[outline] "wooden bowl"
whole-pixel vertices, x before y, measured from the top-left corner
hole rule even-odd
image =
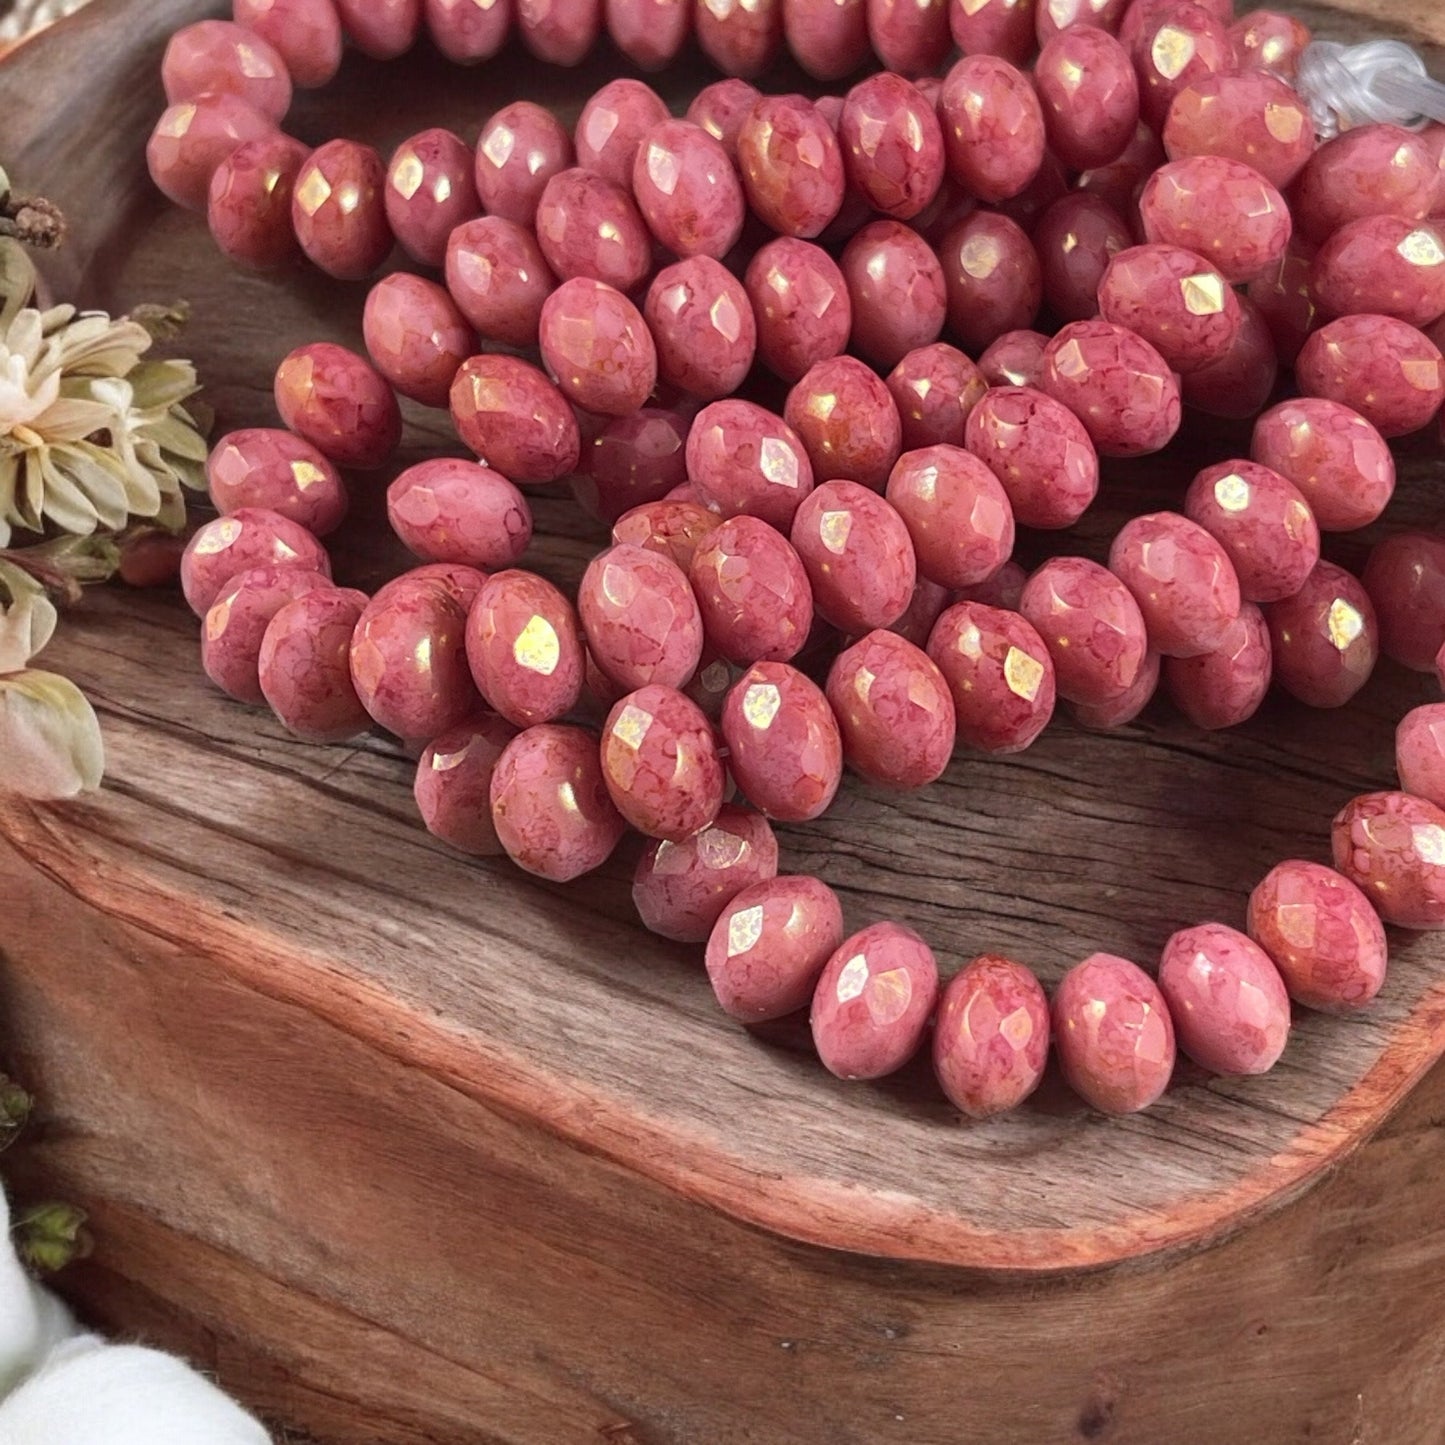
[[[1394,934],[1391,976],[1373,1009],[1349,1021],[1301,1013],[1283,1062],[1264,1079],[1221,1081],[1184,1066],[1164,1100],[1142,1116],[1110,1121],[1083,1109],[1055,1080],[1013,1117],[961,1124],[920,1066],[872,1086],[829,1078],[790,1028],[752,1038],[716,1011],[697,954],[646,935],[630,915],[629,855],[567,890],[448,853],[415,822],[408,764],[390,744],[310,748],[208,687],[196,662],[196,624],[176,595],[96,591],[66,622],[46,661],[82,684],[101,711],[111,758],[101,796],[67,808],[0,807],[5,1009],[12,1067],[41,1095],[44,1123],[12,1161],[15,1176],[91,1210],[99,1251],[61,1283],[98,1320],[181,1347],[259,1407],[330,1442],[709,1442],[1207,1441],[1320,1440],[1436,1441],[1445,1394],[1442,1250],[1435,1242],[1445,1076],[1438,1070],[1384,1133],[1370,1138],[1438,1057],[1445,1037],[1445,950],[1433,938]],[[1282,857],[1328,857],[1328,820],[1350,795],[1391,784],[1393,723],[1438,690],[1430,680],[1384,664],[1363,697],[1333,715],[1274,700],[1245,728],[1204,736],[1160,703],[1131,728],[1096,736],[1061,720],[1021,757],[959,757],[936,787],[901,798],[850,783],[824,822],[781,832],[786,869],[819,872],[843,894],[850,924],[894,916],[922,929],[949,968],[987,948],[1035,963],[1047,983],[1095,948],[1151,961],[1174,928],[1212,917],[1238,925],[1249,887]],[[73,241],[47,268],[57,293],[110,309],[185,297],[195,314],[179,348],[198,362],[221,428],[273,423],[270,374],[288,348],[324,337],[358,345],[362,290],[305,273],[258,280],[224,264],[197,218],[163,207],[145,179],[142,143],[161,107],[158,54],[173,28],[225,8],[202,0],[100,0],[0,65],[0,153],[20,189],[43,190],[70,214]],[[303,98],[290,124],[307,141],[345,132],[387,147],[427,123],[469,133],[504,100],[527,94],[572,115],[609,60],[577,75],[546,71],[514,51],[480,71],[453,70],[422,54],[386,69],[353,56],[330,92]],[[1194,418],[1169,455],[1114,467],[1078,547],[1100,557],[1121,516],[1176,499],[1195,468],[1247,449],[1248,428]],[[535,565],[571,581],[603,535],[560,494],[539,502]],[[336,550],[340,577],[368,587],[401,564],[379,537],[381,481],[370,480]],[[1434,436],[1405,446],[1389,528],[1436,522]],[[1358,14],[1445,40],[1433,8],[1353,0]],[[411,410],[405,460],[456,446],[444,418]],[[661,82],[674,102],[702,82],[694,61]],[[1337,539],[1336,559],[1358,567],[1374,533]],[[1343,8],[1309,16],[1348,34]],[[1329,1184],[1298,1196],[1357,1149]]]

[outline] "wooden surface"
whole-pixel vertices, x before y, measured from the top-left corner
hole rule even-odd
[[[650,938],[630,919],[628,851],[584,885],[554,890],[500,865],[455,859],[416,826],[406,763],[383,741],[352,749],[302,747],[207,687],[195,661],[195,622],[174,597],[95,593],[49,656],[97,701],[111,756],[100,799],[65,809],[4,808],[7,1032],[54,1125],[20,1167],[97,1212],[102,1260],[75,1287],[113,1320],[213,1352],[222,1376],[333,1440],[588,1440],[612,1407],[646,1440],[887,1440],[889,1402],[936,1413],[897,1439],[949,1441],[937,1372],[986,1331],[1010,1408],[1036,1398],[1040,1440],[1086,1418],[1096,1360],[1112,1439],[1251,1439],[1185,1429],[1185,1360],[1163,1357],[1201,1319],[1260,1402],[1291,1384],[1254,1361],[1244,1301],[1268,1314],[1335,1424],[1359,1382],[1427,1363],[1397,1328],[1438,1347],[1437,1258],[1401,1191],[1411,1171],[1438,1184],[1442,1165],[1426,1122],[1408,1156],[1378,1140],[1326,1188],[1200,1259],[1161,1264],[1284,1204],[1367,1139],[1439,1055],[1445,1028],[1445,949],[1399,934],[1389,984],[1369,1015],[1349,1022],[1302,1015],[1284,1060],[1265,1080],[1217,1081],[1185,1068],[1161,1105],[1129,1121],[1092,1116],[1051,1080],[1028,1109],[985,1125],[960,1125],[919,1067],[874,1086],[832,1081],[786,1028],[762,1043],[716,1012],[696,952]],[[1243,730],[1205,737],[1160,705],[1124,732],[1096,737],[1061,722],[1019,758],[959,758],[935,787],[902,800],[850,782],[824,822],[782,832],[785,868],[819,872],[843,894],[850,924],[893,915],[922,929],[949,969],[983,948],[1015,953],[1050,981],[1096,947],[1151,961],[1171,930],[1208,917],[1238,923],[1249,886],[1282,856],[1326,857],[1328,819],[1352,793],[1389,783],[1392,723],[1432,688],[1385,666],[1364,696],[1334,715],[1274,701]],[[199,362],[222,427],[272,422],[268,377],[287,348],[322,336],[357,342],[362,290],[309,277],[244,278],[220,261],[198,220],[159,207],[145,186],[139,146],[159,107],[155,62],[169,31],[220,4],[98,0],[0,65],[0,153],[19,188],[45,191],[70,212],[75,241],[50,270],[58,291],[113,309],[185,296],[196,310],[182,347]],[[487,112],[519,93],[575,110],[588,80],[541,71],[518,55],[481,71],[349,61],[344,81],[297,112],[301,136],[362,135],[385,149],[422,124],[449,123],[471,136]],[[1169,457],[1114,468],[1079,545],[1098,557],[1123,515],[1174,500],[1196,466],[1242,451],[1248,434],[1214,422],[1192,427]],[[535,566],[571,580],[601,536],[561,497],[540,502]],[[338,544],[341,578],[369,586],[401,563],[377,544],[378,478]],[[1368,1292],[1407,1277],[1416,1291],[1357,1360],[1328,1365]],[[1390,527],[1438,521],[1428,488],[1439,461],[1407,453]],[[1026,1373],[1084,1321],[1123,1340],[1116,1373],[1103,1346],[1078,1349],[1050,1384]],[[794,1433],[770,1436],[748,1400],[793,1391]],[[450,444],[444,425],[411,411],[407,459]],[[1420,7],[1420,34],[1445,38],[1433,7]],[[1369,534],[1333,553],[1358,566]],[[1409,1441],[1400,1412],[1394,1428],[1358,1438]],[[669,79],[676,101],[702,72]],[[368,1436],[368,1413],[395,1423]]]

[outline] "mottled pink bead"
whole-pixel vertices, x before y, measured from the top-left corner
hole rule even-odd
[[[527,226],[532,225],[543,192],[553,177],[575,164],[570,136],[548,110],[529,101],[515,101],[493,114],[484,125],[476,145],[474,182],[483,207],[489,214]]]
[[[1076,171],[1113,162],[1130,143],[1139,120],[1139,87],[1129,54],[1112,35],[1089,25],[1062,31],[1045,44],[1034,67],[1034,82],[1039,94],[1048,144],[1061,161]]]
[[[756,77],[766,69],[780,48],[782,40],[782,17],[781,0],[694,0],[694,26],[699,47],[712,63],[727,76]]]
[[[890,72],[880,72],[852,87],[845,100],[839,125],[839,140],[849,181],[875,210],[902,221],[919,214],[938,193],[944,174],[943,136],[936,113],[910,81]]]
[[[869,41],[880,63],[885,69],[911,77],[928,75],[937,71],[947,56],[950,46],[947,0],[866,0],[866,15]]]
[[[1119,158],[1107,165],[1086,170],[1077,177],[1074,189],[1098,196],[1122,216],[1132,217],[1136,210],[1136,200],[1140,187],[1165,159],[1163,149],[1153,129],[1141,121],[1129,143]]]
[[[962,445],[968,418],[987,392],[988,384],[974,362],[956,348],[941,342],[910,350],[896,365],[885,381],[900,417],[902,449],[911,450],[939,444]]]
[[[492,58],[504,45],[512,28],[513,12],[512,0],[490,0],[485,5],[479,0],[424,0],[424,17],[427,29],[438,50],[455,64],[472,65]]]
[[[1043,46],[1056,35],[1075,26],[1092,26],[1111,34],[1117,33],[1121,21],[1132,0],[1038,0],[1035,22],[1038,44]]]
[[[612,529],[612,543],[643,547],[670,558],[685,572],[690,568],[693,555],[704,538],[722,525],[722,518],[695,502],[665,498],[660,501],[639,505],[620,517]]]
[[[838,80],[853,73],[870,54],[866,23],[866,0],[781,0],[784,37],[794,59],[814,78],[824,81]]]
[[[1271,640],[1264,614],[1256,604],[1246,601],[1218,644],[1211,652],[1187,658],[1165,658],[1162,664],[1163,680],[1176,707],[1194,726],[1211,730],[1237,726],[1255,715],[1267,692],[1273,675]]]
[[[1406,714],[1397,727],[1395,737],[1396,768],[1401,790],[1438,806],[1445,806],[1445,704],[1434,703],[1416,707]]]
[[[1185,405],[1209,415],[1242,420],[1256,417],[1273,393],[1278,374],[1278,359],[1272,335],[1262,314],[1246,295],[1237,296],[1241,323],[1233,342],[1218,358],[1182,375],[1180,379],[1181,395]]]
[[[901,422],[891,393],[878,374],[853,357],[841,356],[816,363],[789,392],[783,417],[801,439],[815,476],[856,482],[880,492],[901,452]]]
[[[412,258],[425,266],[442,267],[451,233],[458,225],[479,215],[481,207],[474,184],[474,153],[454,133],[442,128],[426,129],[401,144],[393,154],[387,169],[383,196],[385,213],[393,235]]]
[[[989,386],[1020,386],[1037,387],[1043,372],[1045,352],[1051,337],[1028,328],[1008,332],[996,339],[980,356],[977,364],[979,372]]]
[[[1315,148],[1315,129],[1307,104],[1291,87],[1272,74],[1253,72],[1212,74],[1195,81],[1174,97],[1161,137],[1170,160],[1199,155],[1222,155],[1250,166],[1278,188],[1287,187],[1304,167]]]
[[[233,0],[233,14],[235,21],[253,31],[271,45],[283,58],[291,79],[298,88],[318,88],[330,83],[340,67],[343,49],[342,29],[333,0]]]
[[[602,281],[625,293],[630,292],[649,274],[651,258],[651,237],[629,193],[592,172],[574,168],[559,172],[549,180],[537,205],[535,224],[537,242],[551,270],[562,279],[583,276]]]
[[[743,187],[722,144],[701,127],[685,120],[665,119],[644,134],[628,181],[644,220],[659,244],[676,255],[720,258],[733,249],[742,231],[746,210]]]
[[[750,208],[766,226],[782,235],[807,238],[816,237],[836,215],[843,200],[845,182],[842,155],[832,127],[807,98],[798,95],[760,97],[740,128],[737,140],[737,164]]]
[[[529,506],[511,482],[497,472],[469,460],[454,458],[431,458],[406,469],[391,483],[386,495],[388,520],[401,541],[416,555],[426,561],[460,563],[487,569],[510,566],[522,554],[531,538],[532,520]]]
[[[724,775],[710,722],[694,702],[675,689],[653,684],[627,694],[614,705],[603,728],[600,749],[603,778],[615,806],[628,823],[646,835],[678,842],[712,824],[722,803]]]
[[[813,490],[813,471],[802,441],[781,418],[754,403],[734,398],[708,404],[693,420],[686,451],[688,475],[703,502],[727,517],[742,513],[757,516],[783,531],[788,527],[802,500]]]
[[[917,582],[907,608],[888,628],[920,648],[924,648],[939,618],[951,600],[950,591],[920,576]]]
[[[1195,476],[1185,496],[1184,513],[1216,538],[1233,564],[1243,598],[1256,603],[1274,602],[1297,593],[1319,560],[1320,548],[1319,529],[1304,497],[1290,481],[1261,464],[1235,459],[1208,467]]]
[[[1323,560],[1318,563],[1299,591],[1290,597],[1268,605],[1265,610],[1271,634],[1275,677],[1286,691],[1308,705],[1324,708],[1342,706],[1369,680],[1379,653],[1379,629],[1371,599],[1359,580],[1340,567]]]
[[[736,157],[738,132],[762,93],[755,87],[739,77],[730,77],[704,87],[698,91],[688,106],[685,118],[700,126],[721,143],[730,158]]]
[[[964,57],[948,73],[938,102],[949,174],[983,201],[999,201],[1019,194],[1034,178],[1044,161],[1045,127],[1040,101],[1028,78],[1007,62],[989,54]]]
[[[309,531],[286,517],[267,509],[246,507],[203,524],[189,541],[181,560],[180,578],[185,599],[196,616],[205,616],[230,579],[253,568],[268,566],[291,566],[330,577],[330,563],[326,551]]]
[[[466,611],[470,609],[486,580],[485,574],[477,569],[460,563],[443,562],[425,564],[413,567],[388,581],[377,590],[372,600],[381,601],[396,591],[408,591],[426,580],[438,584]]]
[[[1064,321],[1091,319],[1099,314],[1098,287],[1111,260],[1134,243],[1127,225],[1107,202],[1088,192],[1074,191],[1052,204],[1034,228],[1032,242],[1040,268],[1043,296],[1052,312]]]
[[[476,336],[444,287],[402,271],[384,277],[369,293],[363,315],[363,336],[372,364],[399,393],[430,407],[447,407],[451,385],[463,361],[476,351]]]
[[[490,805],[490,783],[501,753],[516,734],[516,729],[495,714],[482,713],[430,742],[418,761],[413,790],[417,806],[428,832],[460,851],[476,856],[492,856],[503,852],[492,821]]]
[[[1309,281],[1311,296],[1323,313],[1334,315],[1362,313],[1384,314],[1423,328],[1445,313],[1445,241],[1436,226],[1395,216],[1367,216],[1345,224],[1323,244],[1313,260]]]
[[[947,1098],[968,1117],[982,1119],[1015,1108],[1035,1091],[1042,1079],[1048,1055],[1050,1026],[1048,1001],[1035,975],[1022,965],[999,955],[982,955],[965,966],[947,985],[938,1004],[932,1047],[934,1071]]]
[[[1035,39],[1035,0],[950,0],[948,11],[949,26],[954,42],[964,55],[984,54],[997,56],[1019,66],[1024,65],[1032,55]]]
[[[751,367],[757,344],[757,328],[751,303],[741,283],[722,264],[708,256],[692,256],[660,271],[650,285],[642,312],[655,340],[660,378],[685,393],[707,402],[736,392]]]
[[[1157,691],[1162,671],[1162,658],[1159,652],[1150,647],[1133,682],[1125,692],[1115,697],[1088,703],[1071,702],[1070,709],[1075,721],[1084,729],[1106,731],[1124,727],[1133,722],[1151,702]]]
[[[258,566],[236,574],[227,581],[204,616],[201,637],[201,662],[208,679],[231,697],[247,704],[264,701],[259,679],[259,653],[268,624],[283,606],[308,592],[331,586],[329,574],[285,564]]]
[[[1371,423],[1342,403],[1319,398],[1300,398],[1283,402],[1261,415],[1255,425],[1251,447],[1253,459],[1291,480],[1304,496],[1323,531],[1346,531],[1365,526],[1379,517],[1393,494],[1396,477],[1394,459],[1383,437]]]
[[[236,96],[221,94],[204,96],[169,106],[157,123],[148,142],[146,154],[149,173],[154,183],[170,201],[188,210],[205,212],[214,172],[231,153],[244,143],[273,137],[277,131],[273,118]]]
[[[1011,555],[1015,536],[1014,516],[1005,489],[991,469],[969,451],[948,444],[905,452],[890,474],[885,495],[901,517],[911,539],[921,575],[945,587],[958,588],[975,585],[995,573]]]
[[[490,789],[491,814],[498,839],[508,856],[525,871],[559,882],[567,882],[602,865],[612,853],[627,827],[612,803],[603,780],[596,737],[581,728],[553,723],[526,729],[508,744],[495,764]]]
[[[853,322],[853,309],[847,282],[835,261],[819,246],[790,237],[779,237],[759,249],[748,266],[744,284],[755,316],[758,358],[786,382],[795,384],[815,362],[840,354],[847,345]]]
[[[1131,247],[1118,253],[1110,262],[1099,285],[1098,300],[1102,318],[1134,331],[1152,344],[1173,370],[1190,372],[1219,359],[1233,343],[1242,321],[1238,299],[1223,275],[1197,254],[1172,245],[1153,244]]]
[[[333,0],[348,39],[365,54],[379,60],[394,59],[411,49],[418,37],[421,21],[421,0]]]
[[[651,550],[626,544],[613,546],[594,557],[583,576],[578,595],[578,609],[589,649],[600,668],[616,685],[631,690],[653,683],[680,689],[692,677],[702,653],[704,626],[686,576],[669,558]]]
[[[320,538],[335,530],[345,516],[349,505],[345,485],[333,465],[310,444],[284,430],[258,428],[230,432],[219,439],[209,455],[206,466],[210,498],[222,516],[247,508],[264,508],[281,515]]]
[[[497,215],[470,220],[455,229],[448,240],[445,261],[446,286],[462,315],[485,339],[511,346],[528,347],[536,344],[542,308],[557,282],[531,232],[523,226]]]
[[[635,412],[652,392],[657,377],[657,358],[652,336],[638,308],[612,286],[583,276],[562,282],[544,304],[539,325],[539,344],[546,368],[569,401],[597,415],[620,416]]]
[[[538,369],[516,357],[492,353],[471,358],[459,370],[451,392],[451,412],[458,436],[481,460],[517,484],[550,482],[573,471],[580,456],[580,435],[575,416],[560,392]]]
[[[643,82],[628,78],[620,78],[606,82],[587,99],[577,120],[573,138],[577,164],[582,168],[593,171],[625,189],[632,184],[633,162],[644,136],[669,115],[666,105],[654,90]]]
[[[1047,209],[1070,192],[1072,175],[1054,153],[1046,149],[1041,167],[1030,184],[1015,196],[996,202],[993,208],[1017,223],[1027,233],[1031,233]]]
[[[1260,8],[1241,16],[1229,29],[1236,64],[1241,71],[1265,70],[1292,82],[1296,74],[1300,55],[1311,39],[1310,29],[1298,17]]]
[[[1384,923],[1414,930],[1445,929],[1445,810],[1425,799],[1403,792],[1376,792],[1353,798],[1335,818],[1332,827],[1332,851],[1335,868],[1364,892]]]
[[[1280,362],[1292,366],[1304,342],[1324,319],[1315,301],[1310,283],[1314,248],[1296,234],[1283,256],[1247,285],[1245,296],[1261,314],[1272,338]]]
[[[876,923],[846,939],[831,956],[814,991],[810,1019],[814,1044],[825,1067],[842,1079],[870,1079],[885,1076],[902,1067],[919,1048],[939,991],[938,969],[933,953],[917,934],[900,924]]]
[[[695,593],[709,644],[730,661],[745,665],[761,660],[784,661],[795,656],[805,643],[813,618],[813,595],[804,564],[787,538],[760,519],[744,515],[731,518],[696,541],[689,564],[689,577]]]
[[[1038,255],[1027,235],[1014,221],[996,212],[978,210],[955,225],[944,237],[938,251],[946,293],[948,328],[967,349],[980,352],[1003,334],[1028,327],[1037,316],[1042,298],[1042,275]]]
[[[783,662],[759,661],[728,692],[719,724],[729,753],[729,768],[738,786],[751,803],[770,818],[788,822],[804,822],[820,816],[832,802],[841,780],[844,749],[837,721],[822,690],[801,672]]]
[[[299,257],[300,249],[290,217],[294,184],[310,152],[304,144],[278,132],[269,137],[248,142],[236,148],[216,168],[210,180],[207,208],[208,227],[219,249],[233,262],[251,269],[269,270]]]
[[[1185,88],[1210,76],[1234,69],[1233,50],[1225,22],[1201,5],[1172,3],[1156,6],[1135,30],[1127,25],[1120,30],[1120,41],[1129,48],[1139,80],[1141,117],[1157,130],[1163,127],[1173,99]]]
[[[601,29],[601,0],[516,0],[517,29],[526,47],[537,59],[552,65],[571,67],[580,64],[592,49]]]
[[[1396,533],[1378,542],[1371,551],[1361,580],[1372,601],[1378,621],[1380,647],[1386,655],[1414,671],[1432,672],[1436,655],[1445,641],[1445,536],[1421,532]]]
[[[1146,623],[1132,594],[1118,578],[1099,564],[1080,557],[1053,557],[1030,576],[1020,599],[1019,611],[1038,632],[1055,664],[1057,692],[1068,701],[1086,704],[1111,701],[1125,693],[1136,680],[1148,649]]]
[[[329,275],[342,280],[361,280],[376,270],[392,251],[393,237],[385,206],[386,169],[379,154],[371,147],[344,138],[326,143],[313,152],[299,173],[292,195],[292,221],[299,244],[310,260]]]
[[[674,487],[686,481],[684,444],[690,420],[684,413],[644,407],[630,416],[611,419],[583,449],[579,472],[571,479],[574,494],[588,512],[610,526],[635,507],[661,499]]]
[[[1055,668],[1039,632],[1016,612],[974,601],[957,602],[941,614],[927,642],[927,653],[948,684],[955,706],[957,739],[960,744],[989,753],[1014,753],[1029,747],[1051,720],[1056,702]]]
[[[604,0],[605,23],[609,35],[618,48],[638,67],[646,71],[660,71],[671,63],[686,41],[691,25],[693,5],[691,0]]]
[[[814,876],[787,875],[758,882],[733,897],[718,916],[707,941],[706,966],[718,1002],[728,1015],[748,1024],[787,1016],[808,1005],[824,965],[843,939],[842,909],[834,892]]]
[[[1317,149],[1300,175],[1294,195],[1296,220],[1305,237],[1319,244],[1348,222],[1367,216],[1389,214],[1417,221],[1430,214],[1437,194],[1439,168],[1428,146],[1416,134],[1392,124],[1372,124],[1350,129]]]
[[[852,308],[851,346],[880,369],[890,369],[912,350],[936,341],[943,327],[947,305],[944,272],[935,253],[917,233],[899,221],[879,220],[864,227],[847,243],[839,265],[847,286]]]
[[[1178,428],[1181,411],[1179,386],[1168,364],[1149,342],[1126,328],[1103,320],[1072,322],[1057,333],[1045,348],[1039,387],[1078,416],[1101,456],[1135,456],[1157,451],[1171,440]]]
[[[1297,383],[1304,394],[1345,403],[1373,424],[1385,438],[1400,436],[1422,428],[1434,418],[1445,399],[1445,361],[1435,344],[1414,326],[1385,315],[1361,314],[1336,318],[1311,335],[1299,353],[1295,367]]]
[[[842,735],[845,762],[867,780],[882,787],[905,790],[923,787],[937,779],[949,764],[955,742],[956,722],[953,694],[940,669],[922,649],[891,630],[875,630],[839,654],[829,672],[825,691]]]
[[[351,589],[317,588],[286,604],[275,615],[265,630],[258,657],[258,678],[263,697],[281,723],[296,736],[317,743],[343,742],[367,731],[372,723],[356,692],[350,673],[350,647],[355,628],[368,602],[365,594]]]
[[[231,94],[245,101],[279,122],[287,113],[292,99],[292,83],[284,58],[266,39],[248,27],[222,20],[202,20],[175,31],[162,58],[161,77],[168,105],[193,100],[203,95]]]

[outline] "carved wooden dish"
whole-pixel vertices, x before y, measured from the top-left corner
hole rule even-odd
[[[1023,1111],[986,1124],[959,1123],[921,1065],[874,1086],[834,1081],[787,1028],[760,1042],[716,1011],[696,950],[665,944],[631,918],[628,851],[583,884],[554,890],[499,862],[466,861],[427,837],[413,816],[409,766],[394,747],[308,748],[208,686],[196,660],[196,624],[178,597],[110,589],[67,618],[46,663],[76,678],[101,711],[110,755],[105,791],[82,806],[0,808],[5,1037],[50,1120],[17,1169],[94,1210],[101,1251],[73,1288],[100,1315],[190,1348],[252,1398],[336,1441],[1171,1439],[1253,1440],[1249,1417],[1180,1413],[1179,1380],[1144,1363],[1157,1332],[1210,1325],[1221,1380],[1249,1393],[1248,1311],[1294,1310],[1294,1329],[1329,1324],[1313,1256],[1331,1211],[1361,1206],[1324,1193],[1198,1261],[1167,1261],[1279,1208],[1368,1139],[1445,1048],[1445,945],[1395,934],[1389,980],[1375,1007],[1351,1021],[1301,1013],[1283,1062],[1264,1079],[1226,1082],[1183,1066],[1164,1100],[1140,1117],[1106,1121],[1050,1082]],[[1330,715],[1274,699],[1243,729],[1202,735],[1160,701],[1122,732],[1090,735],[1062,719],[1017,758],[959,757],[934,788],[899,798],[849,782],[821,824],[780,831],[786,870],[818,872],[842,892],[850,925],[889,915],[919,927],[949,969],[986,948],[1029,960],[1050,984],[1082,954],[1102,948],[1150,963],[1174,928],[1213,917],[1238,924],[1249,887],[1284,856],[1327,857],[1329,818],[1354,793],[1391,784],[1393,724],[1435,685],[1385,664],[1360,699]],[[72,218],[72,245],[48,269],[57,293],[110,309],[185,297],[195,312],[180,347],[198,362],[221,429],[272,423],[271,372],[291,346],[326,337],[359,346],[362,290],[306,273],[258,280],[229,268],[197,219],[163,207],[144,177],[142,142],[159,110],[158,51],[174,27],[226,7],[197,0],[101,0],[0,64],[0,154],[18,186],[48,193]],[[313,143],[343,132],[388,147],[424,124],[451,124],[470,138],[486,114],[518,94],[553,102],[569,119],[611,60],[569,76],[511,53],[479,71],[458,71],[422,55],[386,68],[351,56],[338,84],[301,102],[290,126]],[[1113,467],[1077,546],[1100,557],[1123,516],[1177,499],[1194,469],[1246,450],[1247,429],[1196,418],[1166,456]],[[603,535],[561,494],[540,501],[532,566],[572,582]],[[402,563],[377,540],[381,479],[361,479],[356,514],[334,545],[340,579],[369,587]],[[1388,528],[1437,523],[1438,447],[1407,443]],[[1354,1306],[1405,1253],[1419,1203],[1405,1202],[1358,1227],[1395,1248],[1341,1281]],[[1414,40],[1445,38],[1434,6],[1356,0],[1348,8]],[[1002,1397],[953,1431],[951,1362],[995,1371]],[[1355,1398],[1326,1330],[1303,1353],[1321,1399]],[[410,410],[406,459],[456,446],[445,419]],[[1077,1340],[1049,1365],[1063,1333],[1087,1318],[1116,1333],[1131,1365]],[[1357,567],[1374,534],[1335,539],[1334,559]],[[696,66],[661,82],[673,102],[702,82]],[[1400,1287],[1413,1298],[1440,1274],[1433,1255]],[[1301,13],[1349,35],[1344,9]],[[1435,1145],[1407,1167],[1442,1176]],[[1317,1408],[1293,1402],[1283,1441]],[[1270,1276],[1303,1250],[1308,1274]],[[1380,1337],[1379,1369],[1406,1357]]]

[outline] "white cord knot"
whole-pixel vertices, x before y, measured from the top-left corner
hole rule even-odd
[[[1334,42],[1316,41],[1307,46],[1300,57],[1296,87],[1309,106],[1320,138],[1328,139],[1344,129],[1370,123],[1387,122],[1414,128],[1429,119],[1445,120],[1445,87],[1430,78],[1421,55],[1402,42],[1385,38],[1349,47]]]

